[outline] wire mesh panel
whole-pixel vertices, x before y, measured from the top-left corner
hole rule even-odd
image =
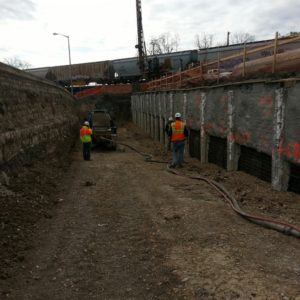
[[[212,136],[210,136],[209,141],[208,161],[208,162],[213,163],[225,169],[227,168],[227,140],[223,138]]]
[[[296,193],[300,194],[300,166],[293,164],[291,164],[290,175],[289,185],[288,190]]]
[[[190,130],[189,143],[189,153],[191,157],[194,157],[200,160],[201,155],[200,140],[200,131],[198,130]]]
[[[272,166],[272,160],[271,156],[261,152],[259,152],[254,149],[248,147],[242,146],[241,145],[240,151],[241,149],[240,156],[238,166],[238,170],[243,171],[249,174],[257,177],[262,180],[269,182],[271,182]]]

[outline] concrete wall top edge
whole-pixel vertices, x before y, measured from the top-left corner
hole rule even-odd
[[[172,93],[188,91],[199,90],[206,90],[223,87],[231,87],[244,85],[255,84],[261,83],[267,85],[278,85],[278,87],[282,87],[282,85],[289,86],[293,83],[296,82],[300,81],[300,78],[294,77],[296,78],[290,78],[274,80],[259,79],[255,80],[250,80],[244,81],[234,82],[219,84],[208,86],[203,86],[191,88],[179,89],[175,89],[156,91],[152,91],[136,92],[132,94],[140,94],[157,93],[161,93],[163,92],[168,93]]]
[[[7,75],[12,76],[16,78],[22,78],[23,80],[25,79],[47,85],[53,87],[55,87],[66,93],[68,93],[64,88],[60,86],[49,80],[40,78],[26,72],[7,65],[0,63],[0,75],[2,75],[6,73]]]

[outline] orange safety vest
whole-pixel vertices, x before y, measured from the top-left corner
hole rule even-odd
[[[185,123],[179,120],[174,121],[176,122],[171,123],[172,132],[171,139],[172,142],[181,141],[185,140],[186,137],[185,137],[184,133]]]
[[[80,130],[80,136],[81,142],[86,143],[91,142],[92,140],[91,136],[92,134],[92,129],[89,128],[85,126],[83,126]]]

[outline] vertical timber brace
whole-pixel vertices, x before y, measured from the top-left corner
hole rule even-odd
[[[227,144],[227,170],[230,171],[236,171],[238,168],[238,162],[240,153],[240,149],[239,145],[235,142],[234,135],[234,128],[235,112],[234,99],[234,95],[233,91],[228,91],[228,123]]]
[[[286,191],[288,187],[290,168],[289,164],[282,156],[279,150],[280,147],[283,142],[284,129],[285,113],[285,103],[287,96],[287,91],[283,88],[275,90],[274,122],[273,133],[273,140],[272,163],[272,186],[275,190],[282,191]]]
[[[206,95],[205,93],[201,93],[201,110],[200,114],[201,128],[200,136],[201,154],[201,163],[207,163],[208,161],[208,149],[209,137],[206,132],[205,129],[205,113],[206,99]]]

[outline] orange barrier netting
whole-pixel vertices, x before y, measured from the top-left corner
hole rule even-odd
[[[87,89],[83,91],[79,92],[75,94],[75,97],[79,99],[82,98],[95,95],[112,94],[127,94],[132,93],[132,85],[130,84],[116,84],[114,85],[105,85],[97,86],[93,88]]]

